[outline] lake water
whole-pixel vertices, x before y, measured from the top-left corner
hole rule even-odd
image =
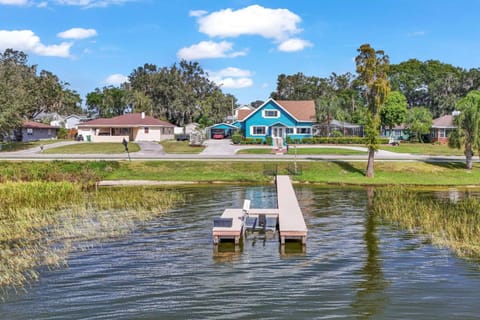
[[[90,249],[72,253],[66,269],[42,270],[40,280],[34,283],[24,292],[10,293],[0,305],[0,319],[476,319],[480,318],[480,266],[478,262],[459,259],[446,250],[433,247],[425,239],[378,224],[367,211],[367,192],[362,189],[330,188],[294,186],[309,229],[306,250],[293,243],[287,245],[285,254],[281,252],[278,239],[248,238],[237,252],[231,244],[221,244],[218,254],[214,250],[211,233],[213,217],[220,215],[226,207],[241,207],[244,198],[252,199],[252,207],[273,207],[275,202],[275,188],[268,186],[199,186],[178,188],[187,195],[187,202],[158,219],[138,227],[135,232],[121,238],[101,243],[94,243]]]

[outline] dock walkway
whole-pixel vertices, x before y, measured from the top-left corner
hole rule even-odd
[[[305,222],[292,185],[289,176],[281,175],[276,178],[278,204],[279,220],[279,228],[281,244],[284,244],[286,240],[292,239],[301,240],[304,245],[306,243],[307,229]]]

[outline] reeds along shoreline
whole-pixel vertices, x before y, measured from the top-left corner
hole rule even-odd
[[[41,266],[57,267],[65,264],[68,253],[82,242],[92,246],[92,242],[118,236],[132,230],[136,225],[157,217],[173,206],[178,201],[182,200],[181,194],[175,192],[150,188],[113,188],[90,192],[84,190],[82,185],[68,182],[37,182],[17,183],[7,182],[0,185],[0,287],[12,286],[21,287],[26,283],[38,277],[37,269]]]
[[[480,199],[473,197],[468,197],[455,201],[444,199],[427,198],[417,192],[396,186],[395,188],[376,189],[373,206],[373,212],[384,221],[410,231],[420,232],[429,236],[434,244],[450,248],[461,257],[480,257]]]

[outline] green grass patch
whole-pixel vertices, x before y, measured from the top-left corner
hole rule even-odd
[[[159,143],[163,146],[165,152],[167,153],[178,154],[197,154],[201,152],[205,149],[205,146],[191,146],[189,141],[184,141],[166,140],[168,141],[163,141]]]
[[[54,140],[51,139],[47,140],[42,140],[26,142],[0,142],[1,148],[0,152],[4,152],[17,151],[25,150],[33,148],[38,148],[42,145],[46,145],[60,142],[65,141],[69,141],[67,140]]]
[[[302,174],[293,176],[293,179],[300,182],[328,184],[377,185],[428,185],[432,186],[439,185],[445,186],[454,185],[479,185],[480,177],[480,164],[475,163],[472,171],[467,171],[464,164],[455,162],[447,163],[403,162],[375,161],[375,177],[369,178],[364,176],[366,162],[361,161],[357,162],[333,161],[303,162],[298,160],[297,165]],[[294,161],[282,162],[256,161],[193,161],[160,161],[138,162],[121,162],[118,168],[114,170],[105,177],[109,180],[122,179],[132,179],[168,181],[185,181],[204,182],[213,181],[236,182],[267,182],[273,179],[266,174],[273,172],[281,174],[289,174]]]
[[[238,182],[263,182],[270,181],[272,178],[265,175],[265,170],[272,170],[275,164],[260,162],[248,162],[242,161],[238,162],[226,161],[156,161],[140,162],[137,161],[133,162],[121,162],[119,168],[111,172],[106,178],[110,180],[120,179],[141,180],[180,181],[208,182],[213,181]]]
[[[42,152],[48,154],[119,154],[126,153],[124,145],[121,143],[98,143],[84,142],[80,142],[70,145],[62,146],[45,150]],[[136,143],[129,142],[128,144],[129,152],[136,152],[140,151],[140,146]]]
[[[320,147],[322,148],[309,147],[305,148],[298,148],[290,147],[288,153],[290,155],[294,155],[295,153],[299,155],[363,155],[367,153],[366,151],[361,151],[349,149],[329,147],[327,148]],[[237,152],[237,154],[272,154],[272,148],[252,148],[250,149],[242,149]]]
[[[442,144],[420,143],[400,143],[400,146],[395,146],[381,145],[379,149],[383,150],[401,153],[420,154],[426,155],[441,156],[460,156],[464,155],[463,150],[450,148],[449,149],[448,145]]]
[[[119,179],[138,180],[212,182],[210,181],[263,183],[272,181],[271,173],[290,174],[289,168],[293,168],[294,160],[290,161],[232,161],[228,160],[208,161],[177,160],[139,161],[55,161],[48,162],[28,161],[11,162],[7,161],[1,162],[0,169],[0,182],[15,181],[67,181],[74,182],[87,187],[99,180],[115,180]],[[367,185],[406,185],[453,186],[480,185],[480,163],[474,163],[472,171],[465,170],[465,164],[461,162],[434,162],[430,163],[419,161],[399,162],[389,161],[375,161],[375,176],[369,179],[364,176],[366,161],[298,161],[297,163],[301,175],[292,176],[294,180],[307,183]]]

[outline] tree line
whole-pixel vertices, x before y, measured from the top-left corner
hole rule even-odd
[[[145,64],[132,71],[127,82],[118,87],[105,87],[101,89],[97,88],[86,96],[86,105],[88,111],[102,117],[110,117],[122,114],[126,112],[145,112],[154,117],[166,120],[179,126],[194,122],[198,122],[205,126],[224,121],[227,116],[232,115],[232,109],[236,99],[233,95],[223,93],[220,86],[208,79],[208,75],[201,67],[198,62],[188,62],[183,60],[168,67],[159,67],[154,64]]]
[[[469,92],[480,88],[480,68],[465,69],[435,60],[420,61],[416,59],[412,59],[398,64],[390,64],[387,77],[390,83],[391,90],[400,92],[406,99],[407,108],[422,107],[426,108],[434,118],[451,113],[454,109],[457,101]],[[324,122],[326,118],[333,116],[337,119],[355,123],[361,123],[365,106],[364,85],[356,75],[350,73],[340,74],[333,73],[327,77],[308,76],[301,73],[290,75],[280,74],[277,79],[277,89],[270,94],[274,99],[285,100],[315,100],[317,105],[319,120]]]
[[[82,112],[80,95],[75,91],[69,88],[69,84],[60,80],[57,76],[50,72],[45,70],[38,71],[37,65],[28,65],[28,58],[25,53],[11,49],[7,49],[2,53],[0,53],[0,137],[8,137],[13,129],[19,128],[23,120],[32,119],[43,112],[57,112],[61,114],[80,113]]]

